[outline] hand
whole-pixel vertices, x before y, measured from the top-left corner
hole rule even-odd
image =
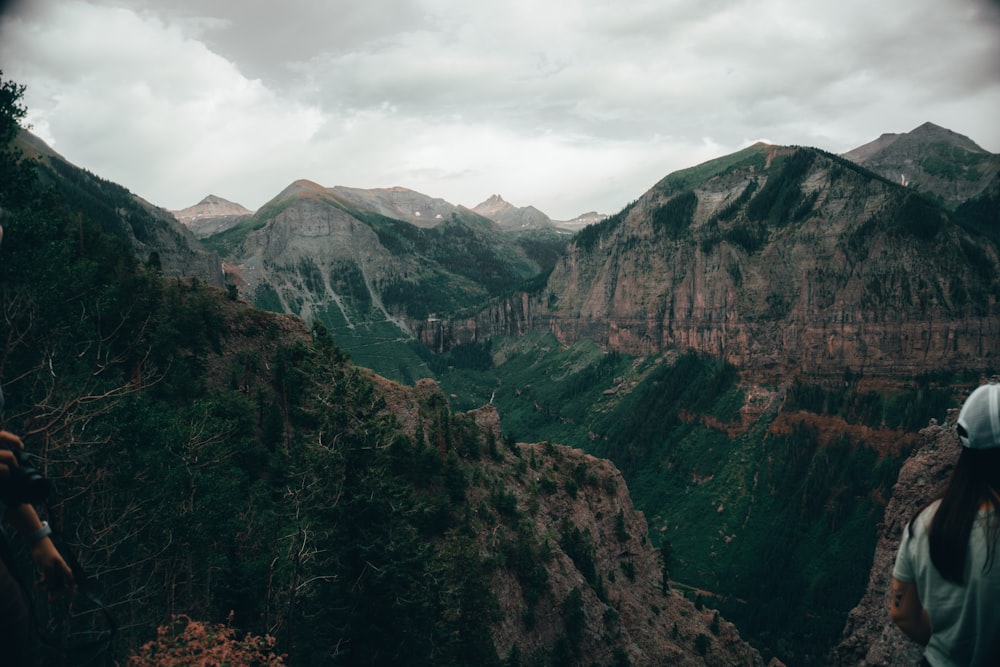
[[[23,443],[19,437],[7,431],[0,430],[0,480],[9,478],[11,469],[17,467],[17,461],[12,449],[24,449]]]
[[[37,586],[44,589],[48,592],[50,600],[58,593],[76,591],[76,583],[71,569],[56,548],[50,538],[45,537],[32,547],[31,553],[40,574]]]

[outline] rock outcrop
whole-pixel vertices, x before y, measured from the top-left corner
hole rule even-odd
[[[878,531],[878,540],[868,585],[863,598],[849,614],[842,640],[835,651],[834,664],[843,667],[865,667],[918,664],[922,656],[919,647],[905,636],[890,620],[888,614],[891,592],[891,573],[902,533],[908,521],[945,486],[961,448],[954,430],[959,410],[951,410],[944,425],[932,424],[921,431],[918,446],[903,466]]]

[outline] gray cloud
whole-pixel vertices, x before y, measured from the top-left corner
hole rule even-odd
[[[518,205],[531,204],[564,219],[588,209],[615,211],[668,172],[734,150],[757,138],[845,151],[885,132],[902,132],[929,120],[970,136],[989,150],[1000,151],[1000,129],[994,121],[1000,102],[1000,11],[995,0],[841,0],[837,3],[727,0],[636,0],[625,5],[603,0],[461,2],[457,0],[386,0],[368,3],[320,2],[247,3],[234,0],[45,0],[9,10],[0,31],[0,65],[8,76],[28,85],[28,103],[36,129],[70,159],[171,209],[189,205],[209,191],[257,207],[294,178],[365,187],[402,185],[471,206],[497,191]]]

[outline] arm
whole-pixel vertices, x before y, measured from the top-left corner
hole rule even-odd
[[[50,537],[45,536],[31,544],[31,555],[41,575],[39,583],[51,593],[63,590],[72,590],[74,586],[74,578],[71,569],[57,550]],[[29,503],[7,508],[5,519],[24,536],[29,537],[37,533],[42,527],[42,523],[33,507]],[[0,484],[10,475],[10,469],[16,466],[17,462],[10,449],[14,447],[23,448],[23,444],[17,436],[5,431],[0,431]]]
[[[921,604],[915,582],[905,582],[892,578],[892,599],[890,607],[890,616],[894,623],[909,637],[922,646],[926,646],[930,638],[932,630],[928,614]]]

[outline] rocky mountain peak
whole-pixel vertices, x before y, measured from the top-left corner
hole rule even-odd
[[[974,151],[987,152],[968,137],[930,122],[925,122],[910,132],[903,135],[913,140],[926,142],[933,141],[944,141],[956,145],[960,145]]]
[[[971,296],[994,293],[998,258],[992,245],[952,221],[942,207],[840,159],[812,149],[770,146],[754,147],[668,176],[624,211],[578,233],[568,254],[557,262],[542,296],[538,310],[512,310],[519,317],[492,318],[488,327],[529,324],[552,332],[567,345],[587,337],[617,351],[639,355],[656,353],[674,345],[723,358],[739,368],[772,373],[774,369],[807,368],[814,373],[837,373],[846,368],[864,368],[866,373],[915,373],[947,366],[977,368],[986,354],[996,354],[1000,317],[993,302]]]
[[[471,210],[475,213],[491,220],[504,230],[519,230],[552,226],[552,220],[545,214],[533,206],[517,207],[504,200],[500,195],[494,194]]]
[[[498,194],[493,194],[487,199],[476,206],[472,210],[479,214],[492,219],[492,215],[514,208],[514,206],[505,200]]]
[[[196,205],[177,211],[172,211],[174,217],[188,228],[197,238],[204,238],[231,228],[247,217],[252,216],[254,212],[237,203],[225,199],[213,194],[209,194]]]
[[[210,193],[194,206],[173,212],[176,218],[187,225],[194,220],[224,216],[235,216],[253,215],[252,211],[239,204]]]
[[[985,150],[968,137],[930,122],[926,122],[906,134],[884,134],[874,141],[844,153],[843,157],[869,169],[892,181],[927,194],[952,208],[983,193],[1000,175],[1000,156]]]

